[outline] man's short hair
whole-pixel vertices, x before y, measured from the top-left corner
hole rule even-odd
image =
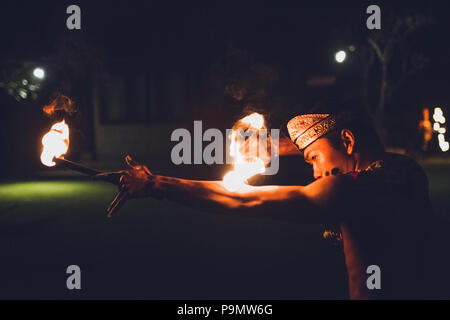
[[[338,100],[329,100],[324,102],[318,103],[305,115],[301,115],[293,118],[287,125],[291,139],[303,138],[299,133],[304,132],[308,139],[303,139],[303,146],[300,151],[303,151],[306,146],[317,139],[326,138],[334,148],[339,149],[342,145],[341,133],[342,129],[348,129],[355,135],[355,148],[357,152],[363,152],[376,153],[384,151],[383,145],[370,117],[358,103],[345,102]],[[326,116],[323,121],[328,122],[327,129],[331,131],[322,134],[318,131],[314,139],[315,132],[307,132],[316,128],[303,131],[302,123],[305,116],[307,121],[309,116],[316,120],[310,120],[313,122],[318,121],[314,117],[322,115]],[[324,125],[319,124],[319,129],[323,129]],[[307,126],[306,122],[303,126]],[[321,117],[316,118],[321,120]]]
[[[340,149],[342,145],[342,141],[341,134],[342,129],[348,129],[354,134],[355,138],[355,152],[374,153],[384,152],[384,147],[380,138],[371,120],[363,115],[355,115],[354,119],[340,125],[322,137],[328,140],[332,146],[336,149]]]

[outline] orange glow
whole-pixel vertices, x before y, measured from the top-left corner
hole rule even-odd
[[[54,113],[56,108],[55,109],[55,105],[51,104],[49,105],[47,105],[43,107],[43,111],[48,115],[50,115]]]
[[[247,154],[245,144],[243,140],[238,138],[238,129],[242,130],[246,128],[251,129],[256,129],[259,134],[259,130],[265,129],[264,118],[261,114],[253,113],[239,120],[233,128],[230,138],[230,154],[233,160],[234,169],[223,176],[223,184],[226,189],[231,192],[242,191],[248,188],[246,181],[254,175],[264,173],[265,169],[265,163],[258,153],[258,139],[248,138],[250,154]]]
[[[43,107],[43,112],[49,116],[52,116],[56,111],[61,110],[62,110],[70,115],[76,112],[74,100],[73,102],[69,97],[59,94],[50,104]]]
[[[41,162],[45,165],[50,167],[55,166],[56,163],[53,160],[54,157],[59,157],[63,155],[67,152],[69,145],[69,129],[67,125],[64,120],[54,124],[51,128],[49,132],[44,135],[42,139],[43,149],[41,155]]]

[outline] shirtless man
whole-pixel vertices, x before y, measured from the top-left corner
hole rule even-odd
[[[151,197],[166,199],[205,210],[225,213],[286,220],[297,223],[320,223],[332,226],[331,230],[323,233],[342,243],[348,275],[350,299],[406,299],[423,297],[423,273],[422,248],[425,225],[430,215],[430,206],[427,177],[421,167],[412,160],[404,156],[386,153],[372,126],[361,117],[346,112],[337,114],[306,114],[295,117],[286,124],[291,140],[303,155],[306,162],[312,165],[315,181],[305,186],[249,186],[248,190],[237,192],[228,192],[220,181],[196,181],[152,174],[145,166],[137,164],[127,155],[126,162],[131,168],[123,171],[101,174],[98,179],[119,181],[119,193],[108,208],[109,215],[119,208],[130,197]],[[381,273],[381,289],[368,289],[367,284],[367,268],[371,265],[379,266]]]

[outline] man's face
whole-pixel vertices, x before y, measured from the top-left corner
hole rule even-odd
[[[313,166],[314,179],[317,179],[339,173],[346,173],[354,170],[353,165],[352,156],[347,153],[343,146],[339,151],[333,147],[326,138],[320,138],[304,149],[304,157],[305,161]]]

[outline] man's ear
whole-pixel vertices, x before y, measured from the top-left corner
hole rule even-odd
[[[355,137],[353,133],[349,130],[347,129],[342,129],[341,132],[341,140],[343,144],[346,153],[350,155],[350,154],[354,153],[355,145]]]

